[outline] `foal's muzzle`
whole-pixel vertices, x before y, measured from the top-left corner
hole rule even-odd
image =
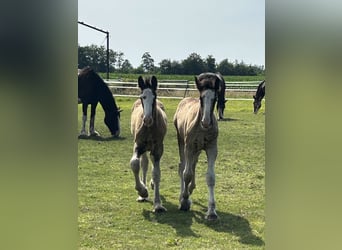
[[[153,123],[153,119],[152,116],[146,116],[148,117],[144,116],[143,121],[145,126],[147,127],[151,127]]]

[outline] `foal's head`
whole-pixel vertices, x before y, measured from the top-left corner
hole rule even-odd
[[[220,79],[215,75],[217,74],[209,73],[203,73],[196,77],[195,76],[195,81],[197,88],[198,89],[200,93],[201,117],[201,126],[206,129],[210,127],[212,125],[213,113],[213,112],[217,98],[220,81]]]
[[[152,126],[153,122],[153,114],[156,107],[156,100],[157,96],[156,92],[157,86],[157,78],[154,76],[150,77],[152,78],[147,78],[143,79],[142,76],[139,76],[138,81],[138,85],[141,90],[141,92],[140,97],[143,109],[143,115],[144,113],[143,119],[144,125],[148,127]]]

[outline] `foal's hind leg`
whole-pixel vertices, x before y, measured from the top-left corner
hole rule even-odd
[[[100,134],[96,131],[95,130],[95,119],[96,109],[97,103],[95,104],[91,104],[91,110],[90,123],[89,127],[90,135],[93,136],[99,136]]]
[[[148,196],[148,192],[146,187],[144,183],[141,180],[139,175],[140,167],[140,155],[138,155],[138,151],[137,144],[134,145],[133,153],[132,157],[130,161],[131,168],[134,174],[135,180],[136,186],[135,184],[135,189],[138,191],[139,197],[137,200],[138,201],[147,200]]]

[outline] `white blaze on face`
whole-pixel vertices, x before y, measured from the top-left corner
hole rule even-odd
[[[147,88],[146,90],[145,88],[140,96],[140,97],[143,104],[144,124],[148,127],[150,127],[152,125],[153,121],[152,113],[153,109],[153,102],[155,97],[151,89]]]
[[[201,123],[204,128],[208,128],[210,126],[211,122],[211,112],[213,109],[214,102],[215,96],[215,92],[216,91],[208,89],[210,90],[204,90],[206,91],[202,94],[203,108],[203,113]]]

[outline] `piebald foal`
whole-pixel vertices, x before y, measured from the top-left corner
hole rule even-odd
[[[141,90],[140,98],[133,105],[131,117],[131,132],[134,137],[133,155],[130,161],[131,168],[134,174],[136,183],[135,188],[139,193],[138,201],[146,201],[148,198],[148,191],[146,185],[146,176],[148,168],[148,164],[147,151],[150,151],[150,158],[153,164],[151,186],[154,191],[154,212],[163,212],[167,210],[162,206],[159,193],[160,177],[160,162],[163,152],[163,142],[167,129],[167,118],[162,103],[156,99],[157,80],[155,76],[150,79],[144,79],[140,76],[138,80],[138,85]],[[139,177],[140,165],[142,170],[142,178]]]

